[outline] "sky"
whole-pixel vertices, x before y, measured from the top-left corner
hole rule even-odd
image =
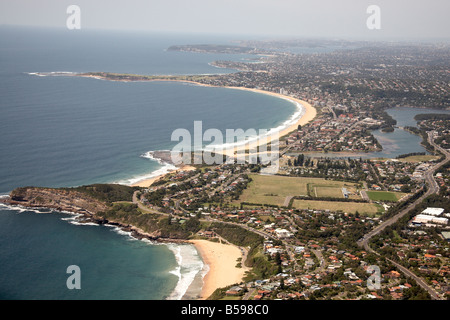
[[[223,0],[4,0],[0,0],[0,25],[12,25],[45,26],[66,28],[66,21],[70,15],[66,12],[69,5],[77,5],[80,9],[80,29],[104,29],[137,30],[156,32],[227,34],[240,35],[258,35],[270,37],[314,37],[373,40],[384,39],[415,39],[419,40],[430,39],[450,39],[450,0],[444,0]],[[366,22],[374,12],[367,13],[367,9],[371,4],[379,7],[380,29],[369,29]]]

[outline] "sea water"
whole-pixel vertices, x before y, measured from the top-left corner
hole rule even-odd
[[[203,129],[270,129],[280,125],[298,111],[293,103],[270,96],[232,89],[203,87],[182,83],[158,82],[117,82],[77,77],[37,76],[38,72],[83,72],[98,71],[143,74],[210,74],[236,72],[232,70],[215,68],[210,63],[216,60],[252,60],[254,56],[191,53],[166,51],[170,45],[206,43],[231,43],[235,38],[145,33],[115,32],[15,27],[1,26],[0,32],[0,195],[5,195],[18,186],[70,187],[94,183],[130,183],[170,169],[167,164],[159,163],[147,155],[151,150],[170,150],[177,142],[171,141],[171,133],[178,128],[193,130],[194,121],[203,121]],[[188,292],[190,296],[196,297],[189,286],[203,276],[207,270],[194,247],[190,245],[166,245],[136,240],[116,228],[91,225],[78,225],[71,214],[45,210],[32,210],[1,205],[0,210],[0,299],[180,299]],[[66,268],[75,264],[81,269],[81,289],[68,289],[66,283],[69,275]]]

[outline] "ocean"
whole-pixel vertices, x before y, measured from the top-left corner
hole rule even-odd
[[[165,74],[220,74],[234,72],[209,65],[214,60],[253,60],[255,56],[174,52],[165,50],[172,45],[207,43],[233,43],[234,37],[221,36],[187,35],[15,27],[1,26],[0,31],[1,46],[0,51],[0,195],[5,195],[18,186],[68,187],[97,183],[119,183],[128,184],[168,171],[170,166],[150,158],[149,151],[170,150],[177,142],[171,141],[171,133],[178,128],[193,130],[194,121],[203,121],[203,129],[266,129],[278,127],[298,111],[295,105],[285,100],[266,95],[232,89],[202,87],[184,83],[164,82],[115,82],[77,77],[39,76],[35,73],[100,71],[154,75]],[[201,286],[201,279],[207,269],[193,245],[151,243],[134,239],[129,235],[113,227],[90,225],[78,225],[71,214],[45,210],[32,210],[1,205],[0,210],[0,299],[169,299],[194,298]],[[81,271],[81,290],[67,288],[66,281],[70,275],[66,272],[69,265],[78,265]]]
[[[155,75],[168,74],[222,74],[236,71],[214,67],[210,63],[216,60],[254,60],[252,55],[208,54],[166,51],[172,45],[210,43],[233,44],[235,37],[219,36],[143,33],[15,27],[1,26],[0,31],[0,197],[21,186],[69,187],[97,183],[119,183],[128,184],[166,172],[171,166],[152,159],[150,151],[169,150],[178,142],[171,141],[171,133],[178,128],[193,130],[194,121],[203,121],[203,129],[266,129],[278,127],[298,111],[295,105],[285,100],[262,94],[223,88],[202,87],[184,83],[164,82],[115,82],[77,77],[39,76],[35,73],[99,71]],[[137,240],[116,228],[96,225],[78,225],[72,214],[46,210],[36,210],[0,205],[0,299],[149,299],[153,300],[195,298],[201,287],[201,280],[207,269],[193,245],[163,244]],[[409,133],[396,129],[394,133],[377,133],[387,155],[421,151],[419,144]],[[69,277],[67,266],[78,265],[81,272],[81,289],[68,289],[66,282]],[[414,113],[428,110],[392,109],[401,126],[401,119],[412,119]]]

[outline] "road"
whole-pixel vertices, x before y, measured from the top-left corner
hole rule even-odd
[[[140,210],[144,213],[152,213],[164,215],[169,216],[169,214],[160,212],[149,208],[139,201],[138,197],[137,199],[137,193],[140,191],[135,191],[133,194],[132,198],[132,202],[137,205]]]
[[[366,190],[361,190],[360,193],[363,200],[370,201],[370,199],[367,194]]]
[[[320,273],[324,271],[325,269],[326,263],[325,265],[325,260],[320,250],[311,249],[311,250],[317,258],[319,262],[319,265],[315,272]]]
[[[411,271],[405,267],[401,265],[390,259],[386,259],[398,268],[402,273],[411,278],[415,280],[417,284],[421,286],[423,289],[427,290],[432,298],[432,299],[437,300],[444,300],[439,294],[422,279],[416,275]]]
[[[343,130],[346,130],[344,131],[337,136],[338,137],[332,138],[332,141],[327,144],[324,148],[324,149],[328,149],[332,144],[336,142],[336,140],[350,132],[353,128],[363,122],[364,121],[358,121],[354,123],[349,127]],[[335,117],[334,109],[333,112],[333,113]]]
[[[427,170],[424,176],[428,188],[427,192],[396,215],[383,222],[364,236],[364,237],[357,242],[359,246],[363,247],[368,252],[379,254],[369,247],[369,243],[370,239],[381,232],[387,227],[395,223],[407,214],[423,201],[426,198],[431,195],[439,192],[439,187],[434,178],[435,171],[450,160],[450,153],[446,150],[435,144],[433,138],[433,132],[428,132],[428,142],[437,150],[438,150],[445,155],[445,159]],[[387,259],[406,275],[412,278],[424,289],[428,291],[432,298],[438,300],[443,299],[433,288],[428,285],[419,277],[406,268],[395,262]]]
[[[295,196],[287,196],[285,199],[285,200],[283,204],[284,207],[288,207],[289,206],[291,199]]]

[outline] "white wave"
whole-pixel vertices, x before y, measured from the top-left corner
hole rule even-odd
[[[62,210],[60,211],[52,209],[54,211],[55,211],[66,214],[72,215],[76,217],[79,217],[84,215],[82,214],[70,211]]]
[[[30,72],[26,74],[31,75],[43,77],[47,76],[47,74],[44,74],[36,72]]]
[[[137,176],[127,179],[115,182],[119,184],[132,185],[138,182],[143,180],[155,178],[166,174],[177,169],[175,165],[165,162],[160,159],[153,156],[154,151],[149,151],[141,155],[142,158],[145,158],[156,162],[162,166],[162,167],[158,169],[153,171],[150,173]]]
[[[128,231],[125,231],[120,228],[122,227],[114,226],[113,227],[113,231],[120,235],[128,236],[127,237],[132,240],[138,240],[132,236],[132,232]]]
[[[212,151],[225,150],[233,147],[237,147],[254,142],[259,140],[263,141],[273,135],[296,123],[299,118],[303,116],[306,110],[302,104],[288,97],[279,97],[294,104],[298,110],[277,127],[269,129],[263,134],[258,134],[246,137],[237,142],[216,144],[218,145],[210,144],[203,148],[204,151]],[[144,180],[155,178],[166,174],[177,169],[175,165],[164,161],[154,156],[154,151],[149,151],[141,155],[141,157],[154,161],[161,165],[162,167],[149,173],[114,182],[119,184],[132,185]],[[161,150],[164,151],[170,152],[170,150]],[[243,138],[242,136],[237,138]]]
[[[167,299],[170,300],[180,300],[185,294],[197,275],[204,269],[204,264],[198,253],[196,249],[193,245],[185,244],[167,244],[168,248],[174,253],[178,264],[170,273],[176,275],[179,279],[176,286],[174,290]]]
[[[66,221],[73,221],[80,217],[81,216],[83,215],[79,214],[78,214],[67,212],[68,211],[62,213],[70,214],[72,216],[65,218],[61,218],[61,220]]]
[[[56,71],[52,72],[49,72],[49,74],[76,74],[75,72],[65,71]]]
[[[176,275],[179,279],[180,282],[181,278],[181,269],[182,259],[181,252],[181,248],[180,246],[168,245],[168,248],[174,253],[177,263],[177,265],[174,270],[169,271],[169,273]]]
[[[141,241],[148,244],[153,245],[157,244],[156,243],[156,242],[146,238],[142,238]]]
[[[79,222],[75,220],[71,221],[69,221],[70,224],[84,226],[99,226],[99,224],[95,223],[89,223]]]
[[[65,218],[61,218],[61,220],[69,222],[69,223],[74,225],[91,226],[99,226],[99,224],[92,222],[80,222],[78,218],[83,215],[74,215],[76,216]]]
[[[78,72],[64,71],[54,71],[50,72],[25,72],[29,75],[44,77],[49,76],[67,76],[76,75],[77,73]]]
[[[210,150],[214,149],[219,150],[227,149],[233,147],[237,147],[260,140],[263,141],[273,135],[280,132],[285,129],[294,124],[305,114],[306,110],[302,104],[287,97],[279,97],[296,105],[297,111],[281,124],[277,127],[268,129],[264,134],[249,136],[239,141],[230,143],[225,143],[214,145],[211,144],[206,147],[205,150]]]
[[[19,214],[20,213],[26,212],[43,213],[47,213],[49,212],[44,209],[40,209],[30,208],[19,205],[11,205],[3,203],[0,203],[0,209],[2,209],[14,211]]]

